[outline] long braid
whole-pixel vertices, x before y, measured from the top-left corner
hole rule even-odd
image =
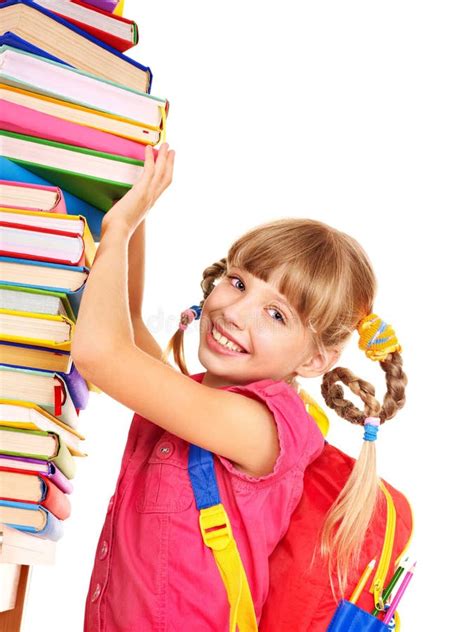
[[[385,361],[379,363],[386,375],[387,392],[385,395],[382,410],[380,416],[381,422],[392,418],[405,404],[405,389],[407,382],[407,377],[402,368],[403,362],[401,354],[397,351],[388,355]]]
[[[363,425],[366,417],[371,416],[378,416],[381,406],[375,397],[375,389],[370,383],[363,380],[354,375],[348,368],[337,367],[324,375],[321,388],[324,399],[328,406],[336,411],[338,415],[354,424]],[[351,401],[344,398],[344,392],[342,387],[338,382],[345,384],[355,395],[359,396],[365,405],[364,412],[357,408]]]
[[[349,567],[357,562],[362,544],[379,497],[379,481],[376,470],[376,458],[375,443],[371,441],[364,441],[361,453],[346,484],[331,508],[324,524],[321,541],[321,548],[323,555],[327,554],[331,580],[334,566],[336,567],[340,594],[344,594]],[[368,382],[359,378],[346,368],[337,367],[324,375],[321,388],[326,404],[336,411],[338,415],[354,424],[363,426],[369,416],[379,418],[381,424],[392,418],[405,402],[405,387],[408,379],[402,369],[403,363],[398,342],[391,329],[390,334],[393,339],[390,352],[384,353],[377,348],[376,356],[366,341],[359,347],[364,348],[369,358],[378,360],[385,375],[387,390],[384,397],[382,406],[376,398],[374,386]],[[364,406],[363,411],[345,397],[341,382],[363,401]],[[372,338],[372,346],[381,344],[380,339],[374,343]]]

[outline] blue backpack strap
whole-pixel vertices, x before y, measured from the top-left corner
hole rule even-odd
[[[201,534],[205,545],[211,549],[225,588],[230,607],[229,626],[229,632],[235,632],[237,625],[240,632],[258,632],[256,618],[252,598],[245,571],[232,531],[230,521],[220,499],[212,453],[200,447],[190,444],[189,448],[188,469],[197,507],[200,513],[199,520]]]
[[[194,445],[190,444],[189,450],[188,469],[195,498],[196,505],[199,510],[221,503],[215,472],[213,456],[209,451]]]

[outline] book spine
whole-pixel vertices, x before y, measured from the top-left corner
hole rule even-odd
[[[58,450],[56,456],[50,459],[62,472],[68,479],[74,478],[76,470],[76,465],[74,460],[71,454],[68,449],[58,436],[53,433],[49,433],[57,437],[58,445]]]
[[[66,383],[68,391],[76,409],[84,410],[89,402],[89,391],[86,382],[75,366],[74,363],[71,370],[68,374],[61,373],[60,375]]]
[[[71,510],[71,505],[69,499],[49,478],[38,477],[42,480],[45,487],[45,496],[40,504],[53,514],[57,519],[64,520],[70,516]]]
[[[73,485],[58,467],[54,463],[50,463],[50,470],[48,474],[46,474],[55,485],[62,491],[66,494],[71,494],[73,490]]]

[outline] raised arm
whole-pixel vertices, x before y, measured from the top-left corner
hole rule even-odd
[[[278,442],[273,417],[265,405],[242,395],[208,387],[193,380],[141,350],[135,342],[129,303],[128,280],[128,254],[131,237],[152,205],[171,181],[174,154],[165,146],[161,148],[156,164],[148,150],[143,175],[130,191],[107,213],[102,226],[102,238],[84,291],[71,352],[78,369],[84,377],[115,399],[144,417],[188,441],[230,459],[250,473],[261,475],[271,471],[278,454]]]
[[[128,249],[128,288],[130,315],[133,331],[136,346],[157,359],[161,360],[162,356],[162,349],[144,323],[142,313],[142,307],[144,288],[145,266],[146,219],[142,220],[130,239]]]

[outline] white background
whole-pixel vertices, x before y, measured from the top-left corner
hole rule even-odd
[[[304,216],[323,220],[353,235],[368,250],[380,283],[375,310],[395,327],[404,348],[404,361],[409,380],[406,407],[383,428],[378,444],[380,473],[409,496],[415,509],[417,572],[400,608],[405,631],[466,629],[462,622],[469,618],[472,566],[469,473],[472,481],[472,388],[471,384],[472,312],[467,300],[472,288],[472,235],[474,138],[472,77],[474,56],[473,11],[471,2],[382,2],[315,2],[267,0],[150,2],[129,0],[125,15],[139,21],[140,43],[131,54],[154,69],[154,93],[170,98],[169,141],[177,151],[174,184],[149,215],[145,319],[162,345],[173,333],[180,311],[201,299],[199,285],[202,268],[225,255],[233,239],[257,223],[284,216]],[[97,541],[116,476],[132,413],[104,395],[92,395],[88,409],[82,415],[82,431],[87,435],[89,458],[80,463],[65,537],[58,546],[56,566],[34,568],[24,621],[23,632],[79,632],[82,628],[83,609]],[[354,337],[340,362],[376,384],[383,396],[381,370],[358,351]],[[355,455],[361,444],[360,431],[332,414],[331,442]],[[196,357],[197,329],[187,334],[187,361],[192,372],[201,370]],[[306,385],[320,400],[318,379]]]

